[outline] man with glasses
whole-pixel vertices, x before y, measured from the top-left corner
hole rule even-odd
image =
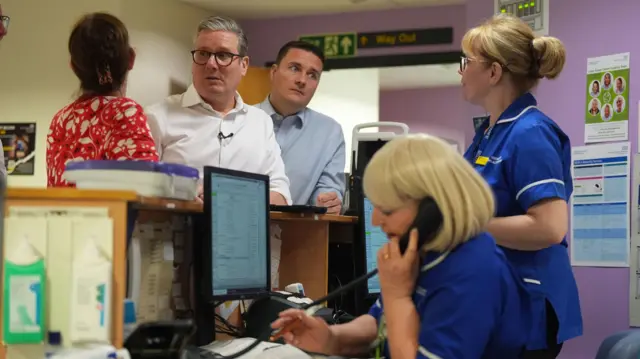
[[[3,15],[1,3],[0,6],[0,39],[1,41],[6,34],[7,34],[9,25],[9,20],[10,20],[9,16],[7,16]]]
[[[203,20],[199,25],[192,55],[192,84],[185,93],[171,96],[160,103],[150,106],[147,110],[148,121],[162,162],[183,164],[197,168],[202,172],[204,166],[214,166],[269,175],[271,190],[271,204],[291,204],[290,189],[279,147],[274,134],[272,120],[264,111],[244,103],[241,97],[237,92],[237,88],[249,65],[247,53],[248,43],[244,32],[233,19],[216,16]]]

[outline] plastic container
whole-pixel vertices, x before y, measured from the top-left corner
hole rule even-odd
[[[25,237],[22,242],[6,259],[4,265],[4,292],[3,339],[5,343],[11,344],[43,343],[44,339],[45,327],[44,321],[45,315],[45,290],[46,282],[45,263],[44,259]]]
[[[74,183],[78,189],[90,189],[131,190],[135,191],[141,196],[170,198],[184,200],[191,200],[196,199],[198,184],[200,177],[198,169],[178,164],[160,163],[144,161],[88,160],[79,162],[69,162],[66,166],[63,178],[70,183]]]
[[[111,335],[111,297],[112,265],[110,260],[103,255],[95,242],[88,240],[82,252],[77,258],[73,258],[72,277],[72,284],[70,300],[70,338],[73,343],[108,343]]]

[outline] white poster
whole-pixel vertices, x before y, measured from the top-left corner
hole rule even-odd
[[[572,170],[574,189],[571,204],[571,262],[573,266],[614,267],[629,267],[630,224],[630,145],[628,141],[615,143],[573,147],[572,152]]]

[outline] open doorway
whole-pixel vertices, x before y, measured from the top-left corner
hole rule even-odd
[[[349,172],[351,160],[352,130],[357,124],[382,121],[406,123],[412,132],[424,132],[443,138],[459,151],[465,147],[464,116],[464,104],[459,94],[458,64],[438,64],[426,65],[332,70],[324,72],[315,95],[308,107],[334,118],[341,124],[345,138],[347,157],[345,172]]]

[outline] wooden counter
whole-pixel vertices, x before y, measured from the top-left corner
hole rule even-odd
[[[126,296],[127,278],[126,268],[127,236],[132,218],[130,209],[137,209],[138,220],[183,214],[187,216],[202,213],[202,205],[194,201],[185,201],[143,197],[129,191],[115,191],[81,190],[68,188],[36,189],[10,188],[7,193],[7,199],[5,203],[5,213],[11,206],[58,207],[98,207],[107,208],[114,225],[113,252],[113,284],[112,303],[117,304],[112,306],[112,344],[119,349],[123,344],[123,302]],[[282,230],[281,240],[280,283],[284,285],[296,282],[302,283],[309,297],[316,299],[326,294],[328,285],[328,268],[329,228],[332,223],[350,226],[358,222],[356,217],[275,212],[270,212],[271,221],[279,224]],[[0,348],[0,359],[4,359],[6,347],[4,343]],[[0,325],[0,338],[2,334]]]
[[[302,283],[308,296],[315,299],[327,294],[328,280],[328,257],[329,231],[331,223],[342,224],[357,224],[357,217],[333,215],[326,215],[278,212],[272,211],[270,215],[271,222],[279,224],[282,230],[282,239],[280,270],[280,283],[284,285],[297,282]],[[141,211],[139,218],[160,220],[176,213],[202,213],[202,204],[192,201],[183,201],[158,198],[138,197],[132,207]],[[169,212],[164,215],[158,212]]]

